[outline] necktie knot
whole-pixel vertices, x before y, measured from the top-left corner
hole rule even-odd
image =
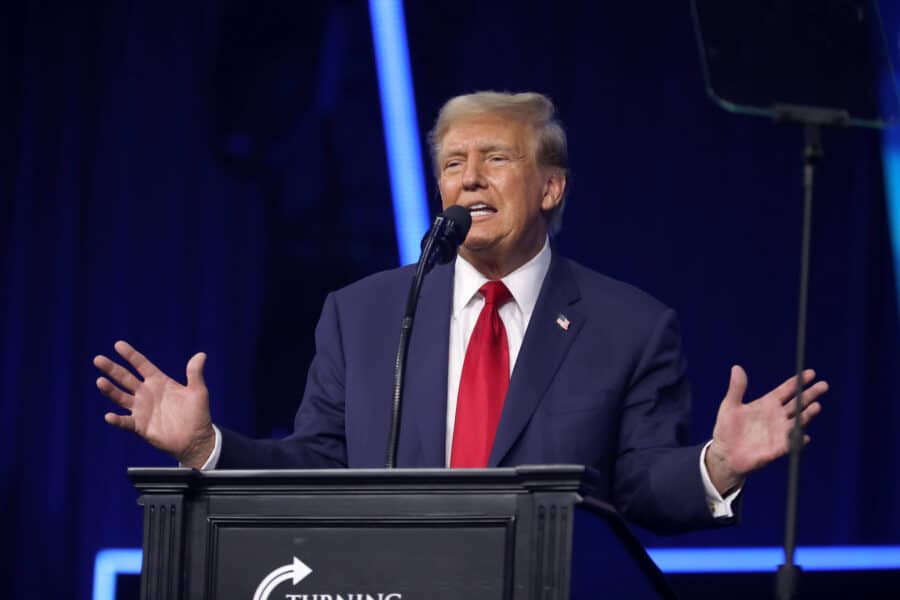
[[[507,302],[512,299],[511,293],[501,280],[487,282],[479,289],[480,293],[484,296],[486,305],[493,305],[497,308],[501,307]]]

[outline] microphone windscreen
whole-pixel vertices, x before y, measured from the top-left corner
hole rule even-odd
[[[467,209],[459,205],[452,205],[443,212],[443,216],[449,221],[452,221],[454,225],[453,230],[454,244],[459,245],[465,240],[472,223],[471,215]]]

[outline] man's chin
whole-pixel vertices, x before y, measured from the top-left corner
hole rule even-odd
[[[491,252],[496,248],[498,239],[488,239],[480,238],[470,239],[471,236],[466,238],[459,251],[478,255]]]

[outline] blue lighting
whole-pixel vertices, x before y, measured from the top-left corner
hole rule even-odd
[[[898,95],[897,72],[894,66],[894,55],[890,48],[896,48],[900,38],[900,12],[895,3],[879,2],[874,5],[880,13],[886,44],[887,59],[880,74],[880,98],[883,117],[887,124],[882,134],[882,153],[884,184],[888,222],[891,237],[895,269],[895,283],[897,287],[897,297],[900,301],[900,131],[897,122],[900,99]]]
[[[774,572],[783,561],[783,550],[779,547],[758,547],[754,548],[677,548],[647,549],[648,554],[664,573],[711,573]],[[823,547],[798,547],[795,561],[807,571],[900,570],[900,546],[827,546]],[[115,600],[116,577],[120,574],[137,574],[141,572],[142,551],[138,549],[105,549],[98,552],[95,563],[93,600]]]
[[[783,548],[778,547],[759,547],[755,548],[691,548],[647,549],[650,556],[663,572],[671,573],[771,572],[784,562]],[[796,552],[796,563],[808,571],[894,570],[900,569],[900,546],[829,546],[825,547],[799,547]]]
[[[429,227],[428,208],[413,90],[402,0],[370,0],[369,9],[378,75],[383,124],[393,200],[395,225],[401,265],[418,261],[420,240]]]
[[[103,549],[96,554],[94,569],[93,592],[92,600],[115,600],[116,594],[116,579],[119,574],[140,574],[142,562],[142,549]]]
[[[896,126],[883,132],[883,148],[882,155],[888,216],[893,248],[894,261],[897,267],[895,281],[897,285],[898,298],[900,298],[900,132]]]

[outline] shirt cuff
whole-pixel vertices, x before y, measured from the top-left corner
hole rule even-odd
[[[707,503],[711,513],[714,518],[731,518],[735,516],[732,510],[732,504],[742,490],[742,485],[723,498],[711,481],[705,462],[706,453],[713,440],[706,443],[701,452],[699,466]],[[217,450],[218,448],[218,429],[217,431]],[[218,449],[214,454],[217,456]]]
[[[215,469],[220,458],[222,443],[222,436],[220,431],[213,423],[212,428],[214,429],[215,437],[215,443],[214,448],[210,455],[204,464],[200,467],[199,471],[206,471]],[[179,466],[183,466],[182,463],[179,462]]]

